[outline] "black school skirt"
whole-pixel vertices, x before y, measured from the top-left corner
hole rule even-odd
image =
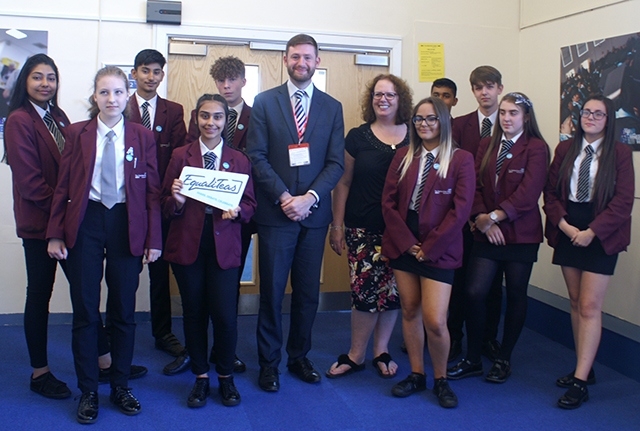
[[[422,277],[448,284],[453,284],[455,270],[439,268],[428,265],[426,262],[419,262],[416,257],[406,253],[395,259],[391,259],[389,264],[392,269],[412,273]],[[406,223],[409,228],[415,237],[419,239],[419,226],[418,213],[409,209]]]
[[[557,265],[571,267],[590,272],[606,275],[613,275],[619,254],[610,255],[606,254],[599,239],[596,236],[588,247],[577,247],[571,244],[570,238],[561,232],[558,244],[555,249],[552,262]],[[576,227],[581,230],[587,229],[590,222],[594,220],[593,203],[579,203],[568,201],[567,208],[568,215],[565,219],[568,223]]]

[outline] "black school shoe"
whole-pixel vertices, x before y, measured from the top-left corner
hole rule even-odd
[[[234,383],[233,376],[229,376],[224,378],[218,377],[219,386],[218,390],[220,395],[222,399],[222,404],[225,406],[235,406],[239,404],[241,400],[241,397]]]
[[[98,407],[99,405],[97,392],[90,392],[92,391],[83,393],[80,397],[80,400],[78,405],[76,419],[81,424],[91,424],[96,422],[98,415]]]
[[[487,375],[485,376],[485,380],[494,383],[504,383],[508,378],[511,374],[510,361],[501,359],[496,359]]]
[[[138,400],[132,393],[130,388],[119,386],[117,386],[111,389],[110,400],[121,412],[127,415],[132,416],[138,414],[141,410],[141,406]]]
[[[557,402],[558,406],[564,409],[576,409],[580,407],[583,402],[588,401],[589,397],[588,390],[586,386],[586,382],[575,379],[572,385],[562,397]]]
[[[39,376],[39,377],[30,379],[30,389],[35,392],[47,398],[56,399],[64,399],[71,396],[71,392],[66,383],[58,380],[50,371],[46,373]]]
[[[453,391],[450,387],[446,378],[442,377],[443,378],[435,379],[434,382],[433,393],[437,396],[438,400],[440,406],[444,408],[453,408],[458,405],[458,401],[457,397]]]
[[[188,397],[187,402],[188,407],[195,408],[204,406],[210,393],[210,379],[207,377],[203,378],[197,378],[193,387]]]
[[[392,387],[391,391],[394,396],[399,397],[407,397],[415,393],[420,392],[426,390],[426,375],[412,372],[409,376]]]

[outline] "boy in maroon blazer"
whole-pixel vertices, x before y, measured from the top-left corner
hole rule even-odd
[[[463,149],[472,153],[475,159],[480,140],[492,134],[493,126],[497,120],[497,114],[499,103],[499,97],[503,89],[501,73],[495,68],[491,66],[479,66],[470,73],[470,82],[472,91],[478,103],[478,109],[470,113],[453,119],[453,140]],[[463,308],[463,294],[466,281],[465,275],[467,264],[473,243],[473,235],[467,226],[463,228],[464,245],[463,266],[456,271],[449,308],[448,326],[451,337],[451,345],[449,361],[453,361],[462,351],[463,326],[465,319]],[[499,349],[499,344],[496,338],[500,317],[502,301],[502,274],[497,274],[487,301],[487,321],[483,352],[488,357],[493,360]]]
[[[153,132],[155,140],[159,174],[161,183],[173,152],[176,147],[184,146],[186,134],[183,108],[180,104],[161,98],[157,93],[157,89],[164,77],[163,67],[166,63],[164,56],[156,50],[150,49],[141,50],[136,56],[131,74],[137,84],[136,92],[129,98],[129,106],[131,113],[130,121],[141,124]],[[178,357],[184,352],[184,348],[172,332],[171,325],[171,312],[169,264],[161,256],[157,261],[149,264],[150,292],[150,306],[152,333],[155,339],[155,347],[166,352],[173,356]],[[168,231],[168,222],[162,221],[163,243]]]

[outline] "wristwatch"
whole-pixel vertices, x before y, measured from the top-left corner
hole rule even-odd
[[[498,222],[498,215],[494,212],[496,211],[491,211],[493,212],[489,213],[489,216],[492,221],[497,224]]]

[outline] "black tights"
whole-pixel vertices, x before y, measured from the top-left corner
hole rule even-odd
[[[486,323],[486,299],[492,284],[495,274],[499,271],[504,271],[506,284],[507,305],[505,314],[502,344],[498,359],[510,360],[511,354],[522,330],[526,318],[527,304],[527,290],[532,269],[533,262],[525,262],[499,261],[473,256],[470,260],[467,279],[466,297],[467,315],[468,349],[467,359],[473,362],[479,362],[480,360],[484,330]]]

